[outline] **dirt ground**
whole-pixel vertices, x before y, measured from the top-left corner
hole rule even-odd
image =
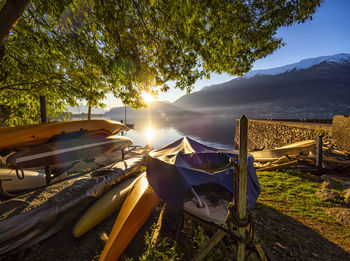
[[[279,211],[276,209],[258,202],[254,208],[253,215],[257,238],[263,243],[271,260],[350,260],[350,243],[347,236],[342,235],[341,224],[330,226],[316,220],[305,218],[296,219]],[[16,253],[3,259],[7,261],[22,260],[50,260],[54,261],[63,260],[75,260],[79,261],[92,260],[98,260],[100,254],[103,249],[107,236],[111,230],[117,216],[117,212],[100,224],[76,240],[72,234],[72,230],[79,217],[78,217],[71,222],[62,230],[41,242],[27,249],[18,249]],[[160,205],[155,209],[146,223],[130,244],[120,259],[125,260],[129,258],[136,260],[145,252],[145,238],[146,231],[150,231],[151,227],[158,222],[161,214],[162,221],[159,238],[166,237],[176,240],[176,213],[167,207],[163,213],[162,209],[164,203],[160,203]],[[185,244],[183,234],[179,241],[180,244]],[[213,229],[207,229],[209,235],[213,235]]]
[[[311,223],[307,220],[300,222],[272,208],[262,207],[257,204],[254,213],[254,220],[257,236],[267,249],[268,253],[273,260],[350,260],[349,242],[340,242],[337,245],[325,237],[339,237],[336,231],[329,231],[321,224]],[[88,260],[98,260],[101,252],[105,243],[106,237],[111,230],[117,215],[117,213],[108,218],[89,232],[77,239],[73,238],[72,233],[73,226],[77,220],[68,225],[62,230],[49,238],[34,246],[4,259],[5,261],[24,260],[75,260],[79,261]],[[143,254],[145,250],[145,243],[144,238],[146,231],[150,230],[152,225],[158,222],[162,207],[162,202],[153,212],[151,216],[141,230],[136,236],[124,253],[121,259],[133,258],[137,261],[139,256]],[[162,226],[160,237],[165,237],[175,239],[176,233],[176,216],[174,211],[167,208],[162,217]],[[325,231],[321,234],[317,231]]]

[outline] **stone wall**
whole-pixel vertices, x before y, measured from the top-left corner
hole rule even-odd
[[[332,133],[332,125],[330,124],[315,123],[299,122],[267,120],[258,120],[248,119],[248,149],[249,151],[274,148],[295,142],[304,140],[313,139],[320,135],[324,136],[322,141],[326,144],[333,144]],[[238,148],[239,140],[239,122],[237,119],[235,141],[236,148]]]
[[[339,150],[350,152],[350,116],[337,115],[333,117],[332,130],[332,134],[334,142],[334,143]]]

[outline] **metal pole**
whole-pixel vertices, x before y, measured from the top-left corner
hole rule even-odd
[[[127,123],[126,120],[126,111],[127,107],[126,109],[127,106],[125,104],[125,112],[124,110],[125,114],[125,120],[124,118],[125,122],[124,121],[125,125]]]
[[[248,126],[248,122],[247,118],[243,115],[240,119],[239,124],[240,137],[239,150],[239,186],[238,209],[238,215],[240,219],[246,218],[246,208],[247,186],[247,157],[248,153],[247,152]],[[237,257],[238,261],[243,261],[245,258],[245,244],[239,241],[238,246],[238,253]],[[245,239],[246,227],[239,227],[238,231],[240,236]]]
[[[46,103],[46,101],[45,96],[40,96],[40,105],[41,117],[41,121],[42,123],[46,123],[47,121]]]
[[[51,170],[49,166],[45,166],[45,171],[46,181],[46,185],[49,185],[51,181]]]

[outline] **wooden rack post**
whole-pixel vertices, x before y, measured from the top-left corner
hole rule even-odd
[[[239,128],[240,133],[239,150],[239,186],[238,209],[238,215],[240,219],[246,218],[246,208],[247,186],[247,146],[248,122],[247,118],[243,115],[240,119]],[[243,261],[245,258],[245,244],[242,242],[238,242],[238,248],[237,261]],[[241,237],[245,239],[246,233],[246,227],[239,227],[238,232]]]
[[[317,136],[316,141],[316,165],[318,168],[322,168],[322,148],[323,144],[322,140],[322,136]]]

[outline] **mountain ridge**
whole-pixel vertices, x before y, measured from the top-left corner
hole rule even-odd
[[[227,111],[245,113],[253,117],[313,117],[330,117],[334,114],[339,113],[339,114],[350,113],[350,61],[344,59],[340,63],[328,60],[312,66],[306,69],[293,70],[274,75],[256,75],[250,78],[242,77],[220,84],[210,86],[192,94],[183,96],[173,103],[182,108],[186,109],[190,108],[198,111],[203,110],[209,111],[216,107],[220,107],[222,111]],[[289,115],[285,112],[289,110]]]

